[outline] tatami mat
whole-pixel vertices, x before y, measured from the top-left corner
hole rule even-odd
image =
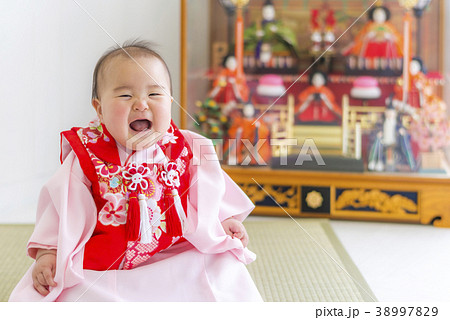
[[[304,219],[275,218],[268,220],[246,221],[245,225],[250,236],[250,242],[249,249],[257,254],[257,260],[248,266],[250,272],[265,301],[304,301],[319,302],[324,301],[343,302],[376,301],[374,295],[339,241],[330,226],[328,220],[318,219]]]
[[[272,218],[274,219],[255,220],[249,219],[245,224],[251,239],[249,248],[257,254],[257,260],[248,266],[250,272],[265,301],[371,301],[375,299],[372,292],[347,254],[332,230],[327,220],[316,219],[298,220],[294,221],[288,218]],[[0,301],[7,301],[11,291],[31,264],[32,260],[25,255],[25,249],[26,243],[33,229],[32,225],[0,225],[0,256],[4,258],[0,268]]]
[[[2,258],[2,262],[0,265],[0,301],[7,301],[11,292],[32,263],[34,261],[26,255],[26,245],[34,227],[33,225],[0,225],[0,255]]]

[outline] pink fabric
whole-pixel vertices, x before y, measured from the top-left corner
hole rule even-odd
[[[44,298],[32,286],[31,272],[33,264],[11,294],[10,301],[263,301],[244,265],[256,259],[254,254],[242,246],[241,242],[226,235],[221,225],[220,221],[232,216],[242,220],[253,210],[254,206],[237,185],[221,169],[211,141],[189,131],[182,131],[192,148],[194,157],[191,167],[191,186],[189,193],[187,231],[185,237],[188,241],[177,245],[156,255],[141,267],[131,270],[115,270],[103,271],[83,270],[83,248],[94,229],[97,217],[95,204],[89,189],[89,183],[81,170],[78,160],[72,151],[68,154],[63,164],[57,172],[43,188],[40,196],[35,229],[28,243],[28,253],[31,257],[35,256],[37,248],[57,248],[57,267],[55,279],[58,285]]]
[[[284,85],[282,77],[278,75],[270,74],[266,74],[260,78],[259,83],[261,85],[265,85],[282,86]]]
[[[362,76],[357,78],[356,78],[353,84],[354,87],[361,87],[365,88],[372,87],[378,87],[378,82],[375,78],[368,76]]]

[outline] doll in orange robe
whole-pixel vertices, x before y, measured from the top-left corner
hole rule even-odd
[[[409,91],[406,97],[406,104],[405,108],[411,112],[416,112],[419,108],[423,107],[425,97],[424,92],[425,88],[430,85],[426,75],[425,74],[425,69],[422,60],[418,57],[414,57],[411,61],[409,65],[410,81]],[[403,100],[403,88],[401,78],[394,88],[395,95],[394,100],[394,105],[401,103]]]
[[[266,165],[270,161],[271,155],[269,140],[270,131],[267,125],[262,120],[258,120],[255,116],[255,107],[249,102],[244,105],[242,112],[243,115],[237,116],[233,121],[233,123],[228,132],[228,138],[224,146],[225,156],[228,160],[228,164],[253,165]]]
[[[237,76],[237,62],[235,57],[231,55],[227,55],[224,59],[223,64],[223,68],[218,75],[216,79],[213,83],[213,87],[208,96],[214,100],[219,103],[240,102],[247,101],[249,93],[248,87],[246,81],[245,75]]]
[[[402,36],[388,20],[390,19],[390,12],[388,8],[383,6],[377,6],[368,11],[370,21],[357,35],[353,43],[348,48],[343,51],[344,55],[351,55],[359,58],[357,62],[357,69],[399,69],[401,66],[401,59],[403,55],[402,45]],[[355,67],[353,62],[349,67]]]
[[[298,122],[330,123],[338,122],[342,116],[342,109],[336,104],[334,96],[331,90],[326,87],[327,79],[326,74],[320,71],[314,71],[309,78],[310,86],[300,93],[298,97],[299,101],[298,106],[297,104],[295,115]]]

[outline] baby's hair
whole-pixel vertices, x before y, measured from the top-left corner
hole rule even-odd
[[[98,93],[98,78],[107,62],[114,57],[121,55],[121,56],[129,58],[131,57],[134,59],[140,56],[147,55],[152,56],[156,58],[162,62],[166,69],[169,77],[170,91],[171,96],[172,94],[172,81],[170,72],[168,67],[166,63],[162,57],[153,49],[154,45],[150,42],[142,40],[128,40],[121,46],[117,45],[113,47],[106,51],[98,61],[95,67],[93,75],[92,94],[92,99],[96,99],[99,98]]]

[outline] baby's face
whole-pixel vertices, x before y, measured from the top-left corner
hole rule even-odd
[[[134,59],[137,63],[129,58],[120,55],[112,58],[105,65],[99,77],[98,99],[94,99],[92,103],[97,112],[99,118],[117,142],[128,149],[137,150],[145,149],[156,143],[169,128],[171,119],[171,106],[172,98],[170,94],[170,82],[168,73],[163,63],[157,58],[150,56],[142,56]]]

